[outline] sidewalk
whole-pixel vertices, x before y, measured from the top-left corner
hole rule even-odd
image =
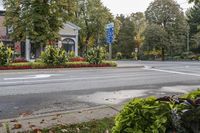
[[[4,120],[0,120],[0,133],[6,133],[6,130],[3,124],[8,123],[11,133],[15,133],[29,130],[40,129],[46,128],[54,126],[61,124],[74,124],[91,121],[91,120],[96,119],[100,119],[112,117],[119,113],[119,109],[120,111],[122,107],[120,106],[114,106],[116,107],[108,106],[98,106],[100,107],[89,108],[87,109],[77,110],[69,112],[60,112],[42,115],[36,116],[30,116]],[[18,129],[14,129],[15,125],[19,125],[22,126]]]

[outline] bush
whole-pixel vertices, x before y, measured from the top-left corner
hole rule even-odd
[[[105,49],[101,47],[96,47],[98,48],[92,48],[89,50],[88,51],[86,55],[86,59],[88,63],[89,62],[91,64],[100,64],[104,61],[102,60],[105,60],[106,56]]]
[[[73,51],[71,51],[67,53],[68,58],[71,59],[69,58],[74,58],[75,56],[75,52]]]
[[[119,115],[117,116],[115,121],[115,125],[113,129],[113,133],[122,133],[120,132],[127,133],[170,133],[174,132],[179,133],[199,133],[200,131],[200,90],[197,90],[187,95],[177,98],[173,96],[174,97],[164,97],[156,99],[157,98],[152,97],[144,99],[140,98],[136,98],[126,105]]]
[[[8,65],[11,59],[12,54],[12,50],[11,49],[4,46],[2,42],[0,44],[0,66]]]
[[[117,60],[121,60],[122,58],[122,53],[121,52],[117,52],[116,54],[116,58]]]
[[[155,100],[157,99],[153,97],[151,97],[146,99],[139,98],[133,99],[130,103],[126,105],[122,111],[116,118],[116,124],[114,128],[113,129],[113,133],[165,133],[166,129],[171,125],[168,124],[170,124],[168,120],[170,119],[170,107],[169,105],[165,103],[161,103]]]
[[[63,50],[59,48],[56,48],[52,46],[48,46],[45,50],[46,51],[42,52],[41,57],[42,62],[48,65],[60,65],[64,64],[67,60],[66,52]]]
[[[136,56],[138,56],[136,52],[132,52],[131,55],[132,59],[137,60],[138,57]]]

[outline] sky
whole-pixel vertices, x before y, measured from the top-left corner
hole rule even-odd
[[[103,4],[110,9],[113,14],[115,15],[119,14],[123,14],[128,15],[135,12],[144,12],[147,8],[149,6],[150,2],[154,1],[152,0],[102,0]],[[187,1],[188,0],[176,0],[181,6],[181,7],[184,11],[188,10],[186,9],[190,7],[193,5],[189,5]]]
[[[130,14],[134,12],[144,12],[147,8],[150,2],[154,1],[152,0],[101,0],[105,6],[109,8],[114,15],[121,14],[129,15]],[[176,0],[181,6],[185,12],[189,6],[190,7],[193,5],[189,5],[187,1],[189,0]],[[3,9],[2,4],[2,0],[0,0],[0,10]]]

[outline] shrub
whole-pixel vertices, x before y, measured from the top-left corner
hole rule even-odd
[[[0,66],[3,66],[9,64],[9,63],[11,59],[12,54],[12,50],[11,49],[4,46],[2,42],[0,44]]]
[[[74,58],[75,56],[75,52],[73,51],[71,51],[67,53],[68,58],[71,59],[69,58]]]
[[[135,60],[137,60],[137,56],[138,56],[136,52],[132,52],[131,55],[131,57]]]
[[[88,51],[86,55],[86,59],[88,63],[89,62],[91,64],[101,64],[103,60],[105,60],[106,57],[104,48],[100,47],[96,47],[98,48],[92,48],[89,50]]]
[[[66,52],[63,50],[59,48],[56,48],[52,46],[48,46],[45,50],[46,51],[42,52],[41,57],[42,62],[48,65],[59,65],[63,64],[67,61]]]
[[[116,118],[115,123],[115,125],[113,129],[113,133],[122,133],[120,132],[127,133],[173,133],[171,132],[180,133],[199,133],[200,131],[200,90],[198,90],[178,98],[173,96],[174,97],[167,97],[167,96],[160,98],[157,99],[153,97],[148,98],[144,99],[140,98],[135,99],[128,103],[121,112]]]
[[[116,58],[117,60],[121,60],[122,58],[122,53],[121,52],[117,52],[116,54]]]
[[[170,119],[170,107],[169,105],[165,103],[161,103],[155,100],[157,99],[153,97],[150,97],[146,99],[138,98],[134,99],[129,103],[125,106],[121,113],[116,117],[116,123],[114,128],[113,129],[113,133],[165,133],[167,129],[170,125],[168,124],[170,124],[168,120]]]

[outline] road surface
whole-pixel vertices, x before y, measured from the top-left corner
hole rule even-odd
[[[121,66],[141,65],[145,65],[145,68],[102,68],[80,69],[67,69],[45,70],[17,71],[0,71],[0,119],[12,118],[13,117],[18,117],[21,113],[28,112],[34,115],[59,111],[65,111],[74,110],[102,105],[113,105],[120,104],[134,97],[143,97],[151,95],[158,96],[178,94],[183,93],[200,88],[200,62],[141,62],[122,61],[118,62]]]

